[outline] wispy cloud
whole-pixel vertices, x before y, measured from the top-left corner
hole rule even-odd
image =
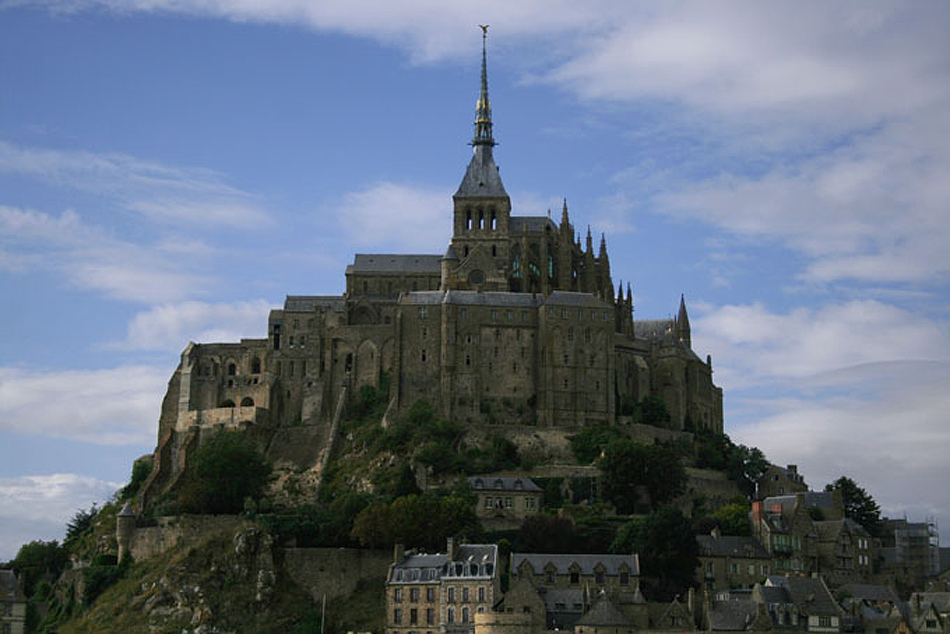
[[[6,250],[6,256],[0,259],[0,264],[9,271],[20,271],[36,267],[51,269],[67,278],[74,287],[101,292],[112,298],[138,302],[166,301],[199,294],[208,284],[207,276],[186,268],[187,260],[182,260],[175,246],[167,243],[139,244],[121,239],[98,227],[86,224],[76,212],[68,210],[57,216],[36,211],[19,209],[0,205],[0,246]],[[197,249],[191,254],[191,260],[202,257],[203,250]]]
[[[363,190],[347,194],[340,203],[336,214],[341,220],[343,229],[358,247],[377,247],[385,245],[386,249],[432,251],[435,245],[443,245],[448,242],[449,230],[445,220],[450,198],[446,190],[383,181]]]
[[[122,485],[72,473],[47,474],[0,478],[0,561],[12,559],[21,545],[34,540],[61,540],[65,533],[65,526],[78,510],[87,509],[94,503],[100,503],[107,499]]]
[[[229,227],[239,229],[251,229],[269,224],[270,220],[254,196],[226,183],[223,175],[207,169],[174,167],[118,153],[99,153],[18,146],[0,139],[0,172],[37,179],[56,186],[79,190],[102,196],[121,208],[133,211],[161,224],[194,227]]]
[[[242,338],[259,336],[265,331],[268,313],[272,306],[263,300],[229,303],[209,303],[193,301],[156,306],[135,315],[129,325],[125,340],[115,345],[124,349],[178,351],[189,341],[199,342],[236,341]]]
[[[105,370],[33,371],[7,367],[0,369],[0,428],[23,434],[48,436],[106,445],[147,444],[154,442],[161,397],[171,373],[169,369],[144,366],[128,366]]]

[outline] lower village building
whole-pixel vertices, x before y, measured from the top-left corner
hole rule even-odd
[[[500,576],[497,545],[460,544],[449,537],[445,553],[431,554],[404,551],[397,546],[386,584],[387,604],[386,632],[393,634],[413,633],[417,634],[443,632],[474,633],[475,615],[488,612],[500,596]]]

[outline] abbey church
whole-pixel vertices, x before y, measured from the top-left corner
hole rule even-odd
[[[251,428],[274,437],[294,428],[328,429],[348,400],[365,385],[378,387],[382,376],[389,377],[387,421],[421,399],[425,399],[445,417],[461,423],[569,428],[606,423],[630,423],[622,406],[652,395],[663,399],[671,415],[671,430],[704,428],[722,433],[722,390],[713,384],[711,363],[692,352],[687,308],[682,298],[675,319],[635,320],[631,291],[613,283],[605,236],[596,249],[589,228],[583,245],[571,222],[566,201],[557,223],[550,216],[516,216],[493,157],[494,142],[483,39],[480,90],[476,108],[472,156],[451,205],[452,239],[434,254],[357,254],[346,270],[346,292],[338,296],[287,296],[283,308],[270,311],[266,337],[232,343],[188,344],[171,379],[162,407],[156,463],[149,485],[163,489],[179,474],[188,451],[206,433],[221,427]]]

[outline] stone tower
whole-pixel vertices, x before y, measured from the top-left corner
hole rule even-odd
[[[511,202],[502,182],[499,171],[493,157],[494,140],[492,131],[491,106],[488,93],[486,43],[487,27],[483,27],[483,44],[480,91],[476,106],[476,115],[472,142],[473,154],[457,192],[453,196],[454,218],[451,245],[459,262],[455,274],[456,287],[469,290],[508,290],[507,267]]]

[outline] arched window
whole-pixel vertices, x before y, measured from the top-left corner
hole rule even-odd
[[[492,231],[496,230],[497,224],[496,212],[493,210],[491,213],[491,221],[490,228]]]
[[[454,607],[449,607],[447,611],[447,622],[450,623],[454,623],[455,621],[455,611]]]
[[[252,407],[254,406],[254,402],[252,398],[250,397],[245,397],[241,402],[241,406],[244,407]]]
[[[472,228],[472,214],[470,209],[466,213],[466,220],[465,229],[467,230],[471,230]]]
[[[468,623],[469,621],[469,608],[467,607],[463,607],[462,612],[462,622],[464,623]]]
[[[236,366],[233,362],[228,364],[228,375],[231,376],[235,376],[236,374]]]
[[[259,374],[261,371],[261,362],[259,358],[255,357],[252,361],[251,366],[251,370],[252,374]]]
[[[481,210],[479,210],[478,223],[478,229],[482,231],[485,227],[485,223],[484,212]]]

